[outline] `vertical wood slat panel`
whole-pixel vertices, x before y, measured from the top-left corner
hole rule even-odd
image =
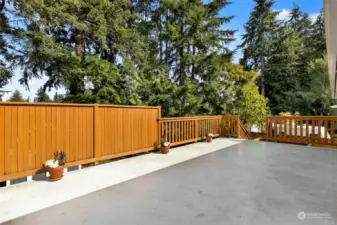
[[[11,162],[11,173],[15,173],[18,172],[17,169],[17,156],[18,158],[17,145],[18,123],[17,119],[18,115],[17,116],[18,107],[16,106],[14,107],[12,107],[12,122],[11,120],[12,132],[11,134],[12,138],[12,144],[11,149],[12,147]]]
[[[55,107],[56,115],[56,129],[57,133],[56,138],[56,147],[54,151],[62,151],[61,142],[61,136],[63,136],[61,128],[61,111],[60,113],[61,108],[59,107]]]
[[[11,172],[10,166],[11,162],[11,142],[12,134],[11,136],[12,131],[11,120],[12,120],[12,116],[11,107],[5,107],[4,110],[4,126],[6,129],[6,131],[4,137],[4,146],[5,152],[4,156],[5,160],[4,174],[10,174]]]
[[[36,145],[35,147],[36,142],[35,142],[36,122],[35,107],[30,107],[29,110],[30,114],[29,125],[29,169],[33,169],[35,168],[36,150]]]
[[[36,152],[35,159],[35,168],[41,168],[39,167],[43,164],[40,165],[41,159],[41,124],[41,111],[40,107],[36,107],[36,122],[35,127],[36,125],[36,129],[35,136],[36,134],[35,143],[36,146],[35,151]]]
[[[6,147],[5,146],[5,134],[6,130],[7,132],[9,131],[4,128],[6,128],[5,123],[5,108],[4,106],[0,106],[0,176],[5,175],[5,165],[6,161],[5,152]]]
[[[5,107],[0,105],[0,176],[4,175],[5,173]]]
[[[87,109],[83,108],[81,110],[81,126],[79,131],[81,135],[80,144],[81,142],[81,159],[85,159],[86,157],[87,146],[86,145],[86,134],[85,136],[86,130],[86,110]]]
[[[23,169],[24,171],[29,170],[29,162],[30,156],[29,151],[30,153],[29,138],[30,134],[29,133],[29,126],[30,120],[29,107],[23,107],[24,112],[23,113],[21,129],[22,129],[22,137],[20,137],[20,143],[22,140],[22,144],[20,147],[22,146],[23,150]]]
[[[25,108],[23,107],[19,107],[18,110],[18,126],[20,126],[20,128],[18,131],[18,172],[21,172],[27,170],[27,167],[24,167],[26,159],[27,159],[26,150],[27,149],[24,142],[25,138],[25,134],[26,130],[25,129],[26,127],[24,123],[29,123],[29,121],[26,121],[25,114]]]

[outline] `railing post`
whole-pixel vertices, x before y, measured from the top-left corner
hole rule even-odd
[[[266,121],[266,128],[265,126],[266,132],[266,137],[268,141],[269,133],[269,119],[267,116]]]
[[[195,121],[195,139],[196,143],[198,140],[198,136],[199,132],[198,133],[199,128],[198,123],[198,119],[193,120]]]
[[[335,122],[336,122],[333,118],[331,121],[331,135],[330,136],[331,144],[334,144],[335,140],[334,141],[335,136],[334,138],[335,134]]]
[[[161,132],[161,125],[160,121],[161,115],[161,107],[159,107],[158,110],[158,117],[157,121],[158,125],[158,141],[157,148],[160,148],[161,146],[161,137],[162,139]]]
[[[237,138],[240,138],[240,116],[237,116]]]
[[[93,158],[98,158],[100,156],[99,151],[100,153],[99,146],[99,142],[98,138],[100,134],[99,133],[99,116],[98,112],[99,108],[97,104],[94,105],[93,118],[93,129],[94,127],[93,134],[94,138],[93,139],[94,144],[93,147]],[[98,161],[96,161],[95,160],[94,165],[97,165],[98,163]]]

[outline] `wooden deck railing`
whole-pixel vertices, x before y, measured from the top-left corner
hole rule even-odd
[[[288,117],[274,116],[272,117],[268,117],[266,123],[266,139],[269,141],[273,141],[290,143],[305,144],[311,144],[315,146],[337,147],[337,142],[335,139],[335,132],[337,117],[331,116],[298,116]]]
[[[239,138],[244,139],[251,140],[253,139],[250,133],[246,128],[241,121],[240,119],[239,124],[239,128],[240,130],[239,135],[240,133]]]
[[[195,142],[202,139],[206,137],[206,132],[212,132],[215,136],[219,136],[221,133],[221,120],[222,116],[207,116],[205,117],[183,117],[161,118],[159,119],[160,127],[161,137],[166,139],[166,141],[170,142],[171,146],[188,143]]]
[[[204,139],[206,136],[207,132],[213,133],[215,137],[222,135],[224,136],[239,137],[239,116],[203,116],[199,117],[183,117],[161,118],[159,119],[160,125],[160,129],[161,137],[164,138],[171,143],[171,146],[194,142]]]
[[[235,137],[239,138],[240,136],[240,120],[239,116],[223,116],[222,119],[222,125],[223,129],[222,131],[222,135],[228,137]]]
[[[10,180],[46,171],[43,166],[45,161],[52,158],[55,151],[65,151],[67,155],[65,167],[98,162],[118,157],[136,154],[156,149],[160,146],[160,139],[164,137],[171,142],[172,146],[197,141],[205,138],[207,132],[211,132],[216,136],[224,135],[225,136],[240,137],[239,116],[216,116],[169,118],[161,118],[161,107],[155,107],[84,104],[27,103],[26,103],[0,102],[0,181]]]

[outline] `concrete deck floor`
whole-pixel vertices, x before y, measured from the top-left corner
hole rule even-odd
[[[0,223],[14,219],[28,214],[90,193],[126,181],[185,161],[241,142],[242,140],[225,138],[217,138],[211,143],[201,142],[182,146],[171,149],[170,153],[166,155],[159,154],[155,152],[136,156],[103,164],[97,166],[71,172],[66,174],[63,179],[57,182],[33,181],[18,184],[7,187],[0,188]]]
[[[259,225],[282,224],[337,224],[337,151],[328,149],[262,142],[246,141],[166,168],[92,193],[11,221],[5,224],[124,224],[220,224],[255,224]],[[299,211],[307,217],[302,220],[298,218]]]

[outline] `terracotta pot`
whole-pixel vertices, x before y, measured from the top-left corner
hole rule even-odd
[[[161,146],[160,150],[162,154],[167,154],[169,151],[169,146]]]
[[[214,137],[210,136],[206,136],[206,138],[207,142],[211,143],[212,142],[212,138]]]
[[[50,173],[49,181],[55,181],[60,180],[63,176],[64,166],[62,165],[63,166],[59,166],[55,168],[48,168],[48,172]]]

